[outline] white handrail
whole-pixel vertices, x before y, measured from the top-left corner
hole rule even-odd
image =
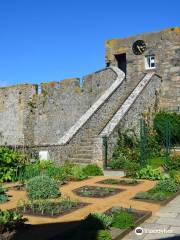
[[[131,106],[137,98],[141,92],[151,79],[152,77],[155,73],[154,72],[150,72],[145,75],[145,76],[139,83],[133,91],[121,106],[119,109],[110,121],[102,131],[100,134],[100,137],[109,136],[113,131],[118,124],[119,123],[130,108]]]

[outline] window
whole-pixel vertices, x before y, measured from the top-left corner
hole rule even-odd
[[[150,56],[145,56],[145,68],[148,69],[152,69],[156,68],[155,57],[155,55],[148,55]]]

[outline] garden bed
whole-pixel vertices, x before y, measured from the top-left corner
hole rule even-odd
[[[135,186],[143,182],[141,181],[139,181],[135,179],[107,179],[103,180],[96,183],[104,184],[113,185],[118,185],[131,186]]]
[[[30,202],[24,202],[22,205],[22,203],[17,206],[16,211],[17,211],[22,214],[37,216],[46,217],[57,217],[62,216],[66,214],[72,213],[72,212],[88,205],[90,205],[88,203],[84,203],[80,202],[72,201],[68,199],[68,200],[53,201],[47,200],[42,200],[38,201],[38,200]]]
[[[162,205],[165,205],[175,198],[177,196],[180,194],[180,191],[177,192],[172,194],[170,194],[168,195],[167,193],[167,198],[162,200],[151,199],[147,198],[137,198],[136,196],[131,199],[132,200],[143,202],[154,203]],[[149,190],[148,192],[150,192]]]
[[[127,234],[135,228],[141,224],[152,215],[152,212],[148,211],[137,210],[132,208],[131,209],[123,208],[122,211],[127,212],[133,216],[134,220],[134,226],[123,229],[114,228],[114,227],[110,229],[111,237],[112,235],[112,240],[117,240],[121,239]],[[108,210],[107,209],[106,214],[110,215],[111,213],[112,215],[112,208]]]
[[[78,196],[85,197],[89,197],[100,198],[112,196],[122,191],[124,191],[124,189],[111,188],[94,186],[84,186],[73,190],[73,192],[77,194]]]

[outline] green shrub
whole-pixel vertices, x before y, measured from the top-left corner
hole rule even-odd
[[[58,185],[53,179],[47,176],[43,175],[41,176],[37,176],[29,180],[26,185],[26,189],[28,194],[28,197],[33,200],[36,199],[46,199],[55,198],[59,196],[60,194],[59,190]]]
[[[9,181],[13,181],[17,179],[17,176],[20,170],[24,167],[25,161],[25,155],[6,147],[0,147],[0,182]]]
[[[69,180],[71,174],[69,174],[65,171],[65,167],[63,166],[57,166],[51,161],[39,161],[35,163],[30,163],[26,165],[22,171],[20,171],[19,177],[19,181],[23,181],[28,180],[34,177],[42,175],[45,175],[50,177],[57,181],[64,182],[68,180]]]
[[[180,171],[175,170],[171,170],[169,173],[171,178],[174,179],[175,182],[179,185],[180,185]]]
[[[140,179],[158,180],[160,180],[165,178],[159,169],[153,169],[152,166],[147,165],[147,166],[143,168],[136,173],[136,177]]]
[[[158,136],[156,132],[155,133],[154,129],[149,129],[147,136],[147,142],[146,151],[146,155],[148,158],[161,157],[162,155],[161,145],[159,144],[158,140]]]
[[[136,177],[136,172],[139,171],[140,167],[140,164],[135,162],[136,161],[132,161],[129,160],[125,161],[124,166],[124,170],[126,174],[127,177]]]
[[[110,234],[108,230],[98,230],[96,234],[96,240],[112,240],[111,234]]]
[[[113,169],[122,169],[124,166],[125,161],[127,160],[124,154],[122,153],[118,153],[120,154],[116,157],[114,157],[108,162],[108,166],[112,168]]]
[[[22,169],[21,170],[18,177],[18,180],[24,182],[24,181],[40,175],[40,172],[39,167],[37,163],[30,163],[28,164]]]
[[[134,220],[133,216],[130,213],[123,211],[119,212],[117,212],[113,214],[112,226],[116,228],[125,229],[123,228],[133,227],[134,225]]]
[[[117,145],[114,150],[113,155],[113,159],[118,159],[119,156],[124,155],[126,159],[129,159],[134,161],[138,161],[140,156],[139,146],[139,142],[134,133],[133,130],[129,130],[125,133],[119,133],[119,137]]]
[[[6,194],[6,189],[1,186],[0,187],[0,203],[4,203],[4,202],[8,201],[8,196]]]
[[[22,225],[28,220],[24,218],[22,218],[24,217],[20,214],[14,211],[10,210],[3,210],[5,211],[0,210],[0,235],[2,232],[2,234],[6,232],[10,232],[12,231],[21,225]]]
[[[169,179],[162,180],[157,183],[155,187],[155,191],[159,191],[170,192],[174,193],[178,191],[180,188],[180,187],[173,179],[169,178]]]
[[[168,161],[165,162],[165,167],[169,170],[180,170],[180,156],[175,154],[173,154],[173,155],[169,157]]]
[[[48,168],[44,169],[43,174],[50,177],[51,178],[58,182],[64,183],[65,182],[69,180],[69,176],[67,175],[66,174],[63,169],[63,168],[58,166],[52,165],[54,166],[49,166]]]
[[[84,170],[81,166],[77,165],[76,165],[72,167],[72,180],[77,180],[78,181],[83,180],[88,178],[88,176],[84,171]]]
[[[166,131],[167,125],[170,129],[171,137],[171,143],[174,144],[180,144],[180,115],[176,113],[162,112],[161,112],[157,114],[154,119],[154,127],[158,135],[158,139],[161,144],[165,144],[166,140]]]
[[[103,172],[101,168],[95,164],[89,164],[83,168],[84,173],[88,176],[99,176],[103,175]]]
[[[163,156],[159,157],[156,157],[148,159],[147,164],[148,162],[148,166],[149,165],[154,169],[156,169],[160,167],[163,167],[165,162],[165,157]]]

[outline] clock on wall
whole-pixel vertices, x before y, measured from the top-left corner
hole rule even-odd
[[[142,40],[138,40],[134,42],[132,46],[133,53],[136,55],[141,55],[146,49],[146,45],[144,41]]]

